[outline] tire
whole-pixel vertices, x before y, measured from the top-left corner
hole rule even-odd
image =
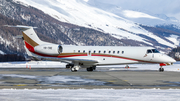
[[[66,68],[71,68],[75,65],[72,64],[68,64],[67,63]]]
[[[159,68],[159,72],[163,72],[164,70],[164,68]]]
[[[164,72],[164,68],[162,68],[162,72]]]
[[[76,69],[72,67],[71,70],[71,72],[77,72],[77,70]]]
[[[92,70],[96,70],[96,66],[91,67],[94,69]]]
[[[66,65],[66,68],[70,68],[70,65]]]
[[[88,67],[90,68],[87,68],[88,73],[89,72],[93,71],[93,67]]]

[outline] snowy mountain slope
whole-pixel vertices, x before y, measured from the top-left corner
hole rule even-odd
[[[161,0],[156,1],[154,0],[145,1],[143,0],[136,0],[132,1],[122,0],[88,0],[88,2],[87,3],[92,6],[115,14],[119,16],[121,16],[125,18],[133,21],[139,23],[146,25],[150,25],[152,26],[164,24],[174,24],[180,26],[179,21],[176,17],[180,18],[179,17],[169,13],[175,13],[180,9],[177,4],[179,4],[180,2],[179,0],[165,0],[167,1]],[[174,17],[171,17],[172,15]],[[169,15],[170,17],[168,17]],[[162,7],[159,7],[160,6]]]
[[[4,54],[2,55],[6,54],[4,52],[0,50],[0,54]]]
[[[39,9],[57,19],[60,21],[71,23],[77,25],[95,29],[101,31],[105,33],[108,33],[113,36],[119,39],[129,39],[134,40],[145,43],[151,46],[155,46],[144,37],[141,37],[141,35],[147,36],[155,40],[159,43],[171,48],[174,47],[180,43],[171,40],[177,40],[173,37],[169,37],[165,40],[156,35],[142,28],[142,27],[135,23],[120,16],[95,7],[91,6],[86,2],[82,0],[50,0],[52,1],[46,0],[41,1],[35,0],[15,0],[16,2],[20,2],[27,6],[32,6]],[[161,18],[154,17],[143,13],[139,13],[139,15],[151,18],[153,19],[162,20]],[[130,12],[130,13],[133,11],[125,11],[127,16],[131,16],[127,14]],[[166,40],[168,40],[170,41],[166,41]]]

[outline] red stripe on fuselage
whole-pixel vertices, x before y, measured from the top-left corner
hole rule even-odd
[[[130,60],[137,61],[139,60],[128,58],[118,56],[110,55],[97,54],[93,54],[90,56],[95,56],[108,57],[118,58]]]
[[[123,59],[135,61],[144,62],[151,63],[155,63],[157,62],[153,62],[141,60],[135,59],[124,57],[112,55],[108,55],[98,54],[92,54],[92,56],[97,56],[106,57],[110,57]]]

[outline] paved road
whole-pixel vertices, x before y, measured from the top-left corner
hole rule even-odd
[[[70,72],[70,70],[66,69],[39,69],[35,68],[37,69],[0,69],[0,89],[8,88],[25,89],[23,88],[36,89],[34,88],[42,89],[46,89],[50,88],[57,89],[63,88],[76,89],[83,88],[87,89],[100,88],[112,88],[116,89],[137,88],[162,88],[166,89],[173,88],[180,88],[180,73],[178,72],[169,72],[167,71],[163,72],[153,71],[131,70],[126,70],[110,71],[106,68],[100,68],[93,72],[88,72],[84,70],[81,70],[77,72]]]

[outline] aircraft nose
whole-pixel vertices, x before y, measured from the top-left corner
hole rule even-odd
[[[176,62],[176,60],[170,57],[169,57],[168,61],[172,63]]]
[[[173,63],[177,61],[175,60],[174,58],[172,61]]]

